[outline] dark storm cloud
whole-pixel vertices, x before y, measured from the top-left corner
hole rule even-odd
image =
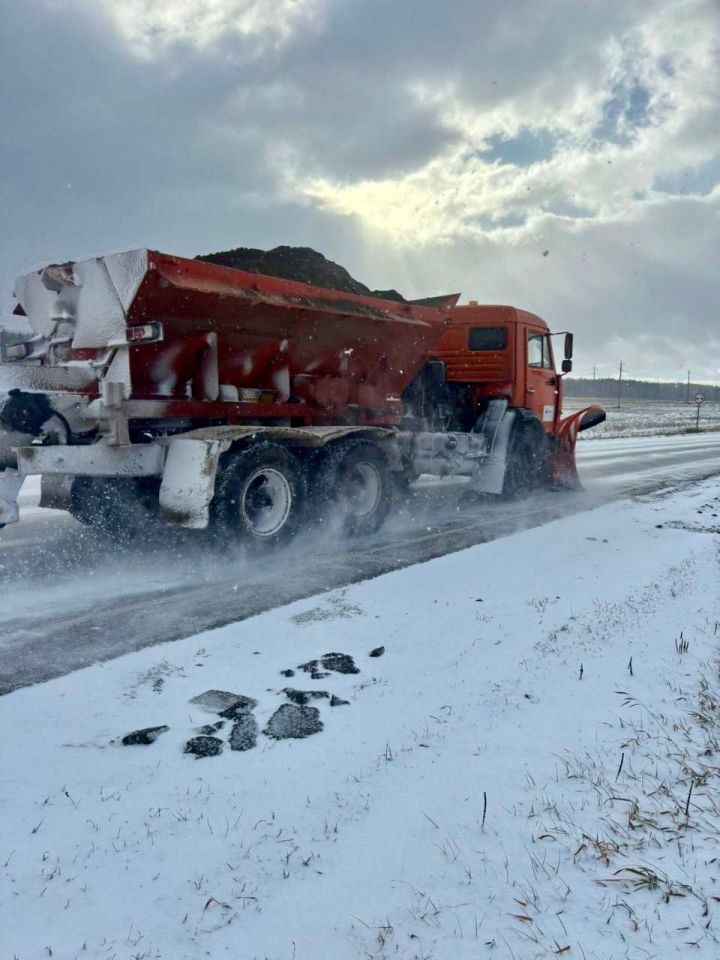
[[[51,221],[78,203],[118,213],[162,205],[167,188],[186,197],[193,187],[211,195],[232,185],[236,195],[270,192],[274,176],[264,159],[268,145],[290,143],[308,168],[342,177],[389,176],[425,162],[456,137],[433,105],[418,103],[407,91],[419,81],[429,90],[453,82],[477,104],[516,94],[553,63],[578,55],[579,41],[557,27],[563,4],[549,5],[540,17],[534,4],[441,4],[424,2],[345,2],[332,8],[324,30],[302,31],[288,43],[257,56],[258,40],[230,32],[203,48],[180,42],[157,51],[155,59],[138,59],[97,6],[27,0],[4,11],[4,33],[13,40],[5,48],[2,62],[5,111],[3,154],[4,179],[22,190],[21,209],[33,208],[36,216],[50,204]],[[588,29],[610,29],[607,15],[587,10]],[[517,44],[523,49],[522,69],[518,69]]]
[[[30,1],[5,7],[2,32],[13,41],[5,45],[1,66],[3,114],[0,157],[3,219],[6,225],[0,244],[4,276],[40,259],[135,244],[155,243],[182,249],[210,248],[234,230],[234,242],[263,240],[269,211],[292,211],[291,223],[304,222],[310,227],[324,217],[279,195],[279,177],[272,153],[289,144],[307,172],[332,170],[344,176],[388,174],[424,161],[454,137],[430,108],[411,102],[396,67],[396,80],[389,83],[385,54],[374,46],[365,49],[366,62],[359,61],[342,29],[337,39],[314,35],[258,56],[258,40],[233,32],[204,47],[179,42],[146,59],[137,56],[97,6]]]
[[[47,249],[63,242],[90,248],[102,237],[143,234],[143,227],[163,219],[176,223],[178,212],[203,203],[217,205],[232,182],[233,189],[224,207],[243,202],[242,192],[261,194],[272,189],[272,182],[250,130],[235,130],[231,141],[216,129],[228,79],[221,68],[207,69],[190,55],[173,62],[139,63],[101,19],[66,18],[59,6],[36,6],[34,18],[26,6],[5,14],[5,31],[15,39],[3,59],[4,114],[2,153],[3,201],[7,221],[14,225],[12,242],[6,232],[2,242],[26,246],[29,257],[34,246]],[[241,157],[244,176],[237,178],[230,157]]]

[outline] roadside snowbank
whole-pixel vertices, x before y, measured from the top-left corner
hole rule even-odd
[[[333,960],[340,957],[407,958],[667,958],[719,956],[720,888],[716,860],[720,831],[720,687],[717,660],[720,637],[720,492],[715,482],[688,492],[608,506],[263,614],[245,622],[129,655],[0,699],[3,746],[0,828],[4,955],[15,958],[251,958]],[[351,703],[333,708],[316,699],[325,730],[304,740],[275,741],[261,735],[257,748],[197,760],[183,753],[185,742],[216,717],[188,701],[209,688],[255,697],[260,729],[282,702],[284,687],[325,690]],[[279,673],[333,650],[353,655],[361,673],[314,679],[300,672],[288,680]],[[171,727],[149,746],[121,746],[120,737],[136,728],[160,724]],[[381,644],[384,656],[368,657]]]

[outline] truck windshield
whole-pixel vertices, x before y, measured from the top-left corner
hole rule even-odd
[[[485,350],[491,350],[496,351],[505,349],[507,345],[507,329],[504,327],[478,327],[470,329],[468,346],[471,351]]]

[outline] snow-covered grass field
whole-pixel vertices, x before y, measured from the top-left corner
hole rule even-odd
[[[720,956],[720,807],[720,487],[710,481],[688,491],[604,507],[275,610],[206,634],[151,648],[1,698],[3,774],[0,801],[3,957],[195,960],[225,957],[264,960],[547,958],[590,960]],[[285,686],[334,694],[348,705],[313,699],[325,728],[307,739],[276,741],[261,733],[256,748],[241,752],[228,749],[229,722],[216,734],[226,743],[220,756],[197,759],[182,752],[187,739],[218,718],[189,701],[210,688],[252,696],[260,730],[285,698]],[[352,655],[361,673],[285,677],[279,672],[334,650]],[[123,746],[119,738],[136,728],[159,724],[171,728],[150,745]]]
[[[606,410],[607,419],[604,423],[581,434],[579,439],[584,440],[679,434],[695,432],[696,418],[696,407],[694,403],[681,403],[641,400],[622,400],[619,410],[614,401],[567,398],[564,404],[564,415],[577,410],[593,402],[597,402]],[[699,425],[701,432],[720,430],[720,402],[707,402],[702,405]]]

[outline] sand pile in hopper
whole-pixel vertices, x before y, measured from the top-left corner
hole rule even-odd
[[[241,247],[230,250],[198,256],[194,259],[228,267],[308,283],[320,287],[338,290],[349,293],[371,295],[405,303],[404,297],[395,290],[372,290],[352,277],[345,268],[329,260],[317,251],[307,247],[279,246],[269,251]]]

